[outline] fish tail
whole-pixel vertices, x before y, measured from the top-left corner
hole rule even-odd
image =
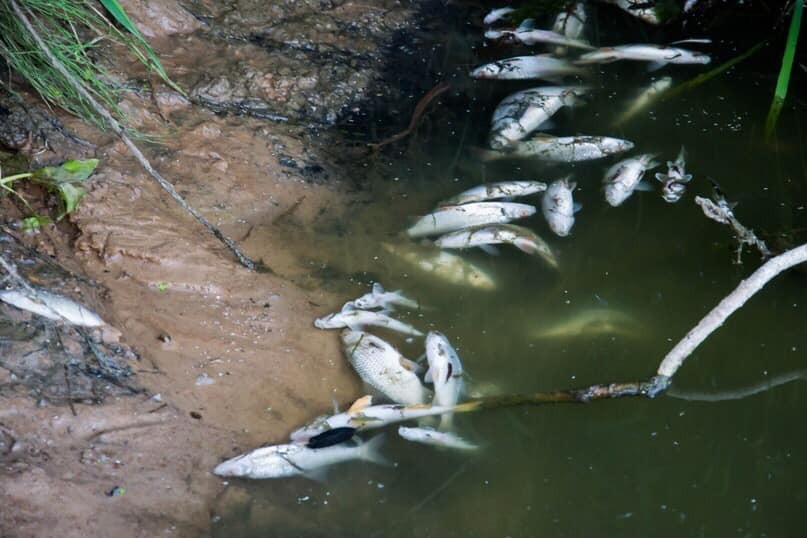
[[[360,459],[380,465],[387,466],[391,465],[389,461],[381,452],[381,446],[383,443],[385,435],[380,433],[362,444],[359,449],[359,455]]]

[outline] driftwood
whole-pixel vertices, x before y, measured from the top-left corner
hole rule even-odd
[[[412,133],[418,126],[429,104],[440,95],[444,93],[450,89],[450,85],[447,81],[442,81],[433,88],[422,97],[417,104],[414,110],[408,127],[404,130],[380,142],[368,145],[375,150],[404,138]]]

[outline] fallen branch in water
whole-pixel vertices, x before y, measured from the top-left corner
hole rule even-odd
[[[666,394],[674,398],[692,401],[697,401],[712,402],[743,399],[760,393],[790,382],[800,380],[807,380],[807,370],[803,369],[772,376],[760,382],[747,386],[735,389],[705,392],[707,391],[691,391],[679,389],[671,387]]]
[[[397,141],[411,134],[418,126],[429,104],[440,95],[444,93],[450,89],[450,85],[447,81],[442,81],[424,95],[417,104],[414,110],[408,127],[404,130],[380,142],[367,144],[375,150]]]
[[[185,201],[184,199],[166,179],[158,172],[154,168],[140,150],[127,135],[124,129],[108,110],[98,103],[92,95],[73,76],[53,53],[44,41],[16,0],[8,0],[15,14],[23,24],[54,68],[60,72],[70,84],[108,124],[111,128],[121,139],[136,159],[143,167],[174,200],[204,226],[232,252],[241,264],[250,269],[255,270],[255,262],[242,253],[235,243]]]

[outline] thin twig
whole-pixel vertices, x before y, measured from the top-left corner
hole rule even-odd
[[[744,245],[749,245],[757,248],[763,258],[767,258],[773,255],[765,242],[757,237],[753,230],[742,225],[733,213],[732,204],[728,203],[720,189],[715,185],[713,196],[713,200],[698,196],[695,197],[695,203],[700,206],[705,216],[710,219],[720,223],[728,225],[735,231],[738,244],[736,264],[742,264],[741,254]]]
[[[754,384],[736,389],[715,391],[711,392],[695,391],[690,391],[674,387],[670,388],[667,392],[670,397],[691,401],[698,401],[713,402],[743,399],[760,393],[793,381],[802,380],[807,379],[807,370],[802,369],[773,376],[762,381]]]
[[[255,262],[242,253],[235,243],[225,235],[202,215],[189,205],[168,181],[157,171],[153,167],[140,150],[128,136],[121,125],[103,106],[99,104],[80,82],[76,80],[49,48],[34,27],[28,17],[23,11],[16,0],[9,0],[14,12],[34,39],[49,61],[90,105],[97,113],[101,115],[111,128],[121,139],[136,159],[143,167],[174,200],[204,226],[234,254],[240,263],[251,270],[255,269]]]
[[[417,127],[429,104],[440,95],[449,90],[451,86],[447,81],[442,81],[421,98],[417,104],[414,110],[408,127],[404,130],[380,142],[369,144],[370,147],[376,150],[382,147],[397,141],[411,134]]]

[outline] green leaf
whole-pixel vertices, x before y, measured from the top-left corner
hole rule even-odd
[[[47,216],[41,215],[36,215],[22,219],[22,230],[25,232],[32,232],[39,229],[40,227],[53,222],[51,218]]]
[[[48,166],[34,171],[34,180],[42,183],[51,184],[60,184],[66,182],[81,182],[87,179],[92,173],[99,163],[99,159],[89,159],[87,160],[69,160],[57,167]]]
[[[62,210],[57,220],[61,220],[66,215],[75,210],[79,201],[86,193],[82,186],[71,183],[61,183],[54,185],[54,189],[60,197],[62,204]]]
[[[801,0],[797,0],[794,6],[785,49],[775,91],[774,97],[770,107],[766,121],[765,134],[766,139],[770,140],[773,133],[787,94],[790,77],[795,54],[796,46],[798,42],[804,2]]]

